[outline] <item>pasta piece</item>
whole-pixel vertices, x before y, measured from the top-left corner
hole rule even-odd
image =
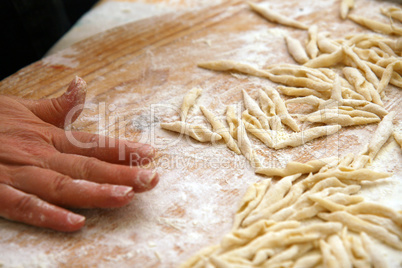
[[[257,118],[261,124],[263,128],[268,130],[270,129],[269,124],[269,119],[267,116],[261,109],[258,105],[256,101],[255,101],[249,96],[245,90],[243,90],[243,96],[244,104],[245,108],[249,111],[249,113]]]
[[[243,121],[248,123],[254,126],[259,129],[263,129],[263,127],[260,121],[255,117],[249,114],[248,110],[244,110],[242,114],[242,119]]]
[[[284,250],[277,254],[273,256],[263,263],[263,267],[274,267],[274,266],[282,263],[288,261],[292,261],[305,253],[310,250],[313,246],[310,244],[301,244],[297,245],[297,244],[292,246],[285,250]],[[257,262],[255,263],[253,262],[254,265],[258,265],[262,262]]]
[[[259,5],[249,2],[251,9],[258,13],[268,20],[272,22],[278,23],[283,25],[301,29],[307,30],[308,26],[302,23],[285,16],[276,12],[275,12],[268,8],[265,8],[260,5]]]
[[[337,235],[333,235],[328,238],[328,243],[331,249],[332,254],[337,260],[340,265],[339,267],[347,268],[348,267],[352,268],[352,264],[350,261],[348,254],[344,245],[342,242],[341,238]]]
[[[276,115],[275,108],[275,104],[261,88],[258,89],[259,93],[259,100],[260,106],[263,112],[268,116],[272,116]]]
[[[318,70],[309,68],[302,66],[294,66],[275,65],[268,67],[267,71],[269,79],[274,82],[283,84],[288,86],[297,87],[306,87],[321,92],[326,92],[332,90],[332,84],[328,82],[322,81],[317,81],[311,78],[311,76],[320,75],[320,73]]]
[[[241,204],[234,217],[234,222],[232,227],[232,231],[234,231],[240,227],[244,219],[248,216],[250,212],[256,208],[256,207],[261,201],[264,196],[271,185],[271,180],[263,180],[263,181],[251,185],[247,190],[240,203]]]
[[[345,192],[347,189],[349,190],[346,194],[339,192],[333,194],[327,197],[327,199],[341,205],[350,205],[359,203],[364,201],[364,197],[355,195],[351,195],[349,194],[354,194],[358,192],[361,188],[361,186],[355,185],[350,185],[344,188]]]
[[[311,79],[317,81],[321,81],[329,83],[333,83],[332,82],[333,79],[330,79],[321,71],[325,69],[319,70],[303,66],[291,64],[273,64],[275,65],[268,66],[267,69],[268,70],[272,73],[278,75],[284,74],[293,75],[297,77],[303,77]]]
[[[342,19],[346,19],[348,16],[349,11],[354,8],[355,2],[354,4],[354,0],[342,0],[340,7],[340,15]]]
[[[344,193],[348,195],[358,192],[361,187],[357,185],[350,185],[345,187],[338,179],[334,178],[328,178],[318,183],[310,190],[305,192],[292,206],[285,208],[271,216],[270,219],[275,220],[297,220],[299,221],[309,219],[316,216],[319,212],[327,211],[323,207],[311,201],[310,197],[321,190],[320,195],[323,196],[332,195],[328,198],[332,201],[340,203],[345,203],[347,200],[343,200],[337,196],[332,194],[336,193],[337,194]],[[331,187],[325,188],[328,184]]]
[[[312,252],[306,254],[297,260],[294,265],[293,268],[310,268],[317,267],[317,265],[321,262],[322,258],[320,253],[316,252]]]
[[[202,106],[200,106],[200,109],[211,125],[213,130],[221,136],[224,140],[228,148],[235,152],[236,154],[240,154],[241,152],[233,138],[230,134],[229,129],[221,123],[221,121],[214,116],[212,112],[209,111],[209,110]]]
[[[239,121],[236,115],[235,106],[233,105],[229,105],[228,107],[227,105],[226,119],[229,126],[229,131],[233,138],[236,139],[237,139],[237,129],[239,125]]]
[[[313,79],[302,77],[296,77],[293,75],[283,74],[279,75],[273,74],[268,71],[268,77],[271,81],[285,85],[293,87],[304,87],[315,90],[321,92],[326,92],[330,90],[331,88],[330,84],[325,82],[318,82],[313,80]]]
[[[326,209],[331,212],[337,211],[341,211],[345,210],[345,206],[341,205],[324,198],[322,198],[316,195],[312,195],[308,197],[310,198],[310,199],[318,204],[322,207]]]
[[[288,126],[294,131],[300,131],[299,127],[295,121],[290,115],[288,112],[286,107],[278,92],[274,89],[267,87],[264,88],[266,94],[268,95],[275,104],[275,109],[276,113],[280,118],[282,122]]]
[[[351,99],[364,100],[364,97],[353,90],[352,91],[353,86],[345,79],[330,69],[328,68],[321,68],[320,71],[330,78],[330,81],[333,85],[333,81],[339,77],[341,83],[342,97],[342,98],[347,99]],[[332,93],[332,88],[330,90]]]
[[[265,219],[267,218],[278,209],[275,205],[278,201],[283,200],[283,198],[288,192],[291,189],[293,181],[300,177],[301,174],[297,174],[289,176],[283,178],[269,189],[260,203],[256,209],[252,212],[250,214],[247,219],[244,220],[243,227],[248,226],[261,219]]]
[[[365,232],[371,236],[397,249],[402,250],[402,244],[398,237],[390,233],[382,227],[378,226],[372,224],[362,220],[357,217],[350,214],[344,211],[339,211],[331,213],[319,213],[317,216],[327,221],[334,222],[340,222],[345,225],[351,230],[359,233],[361,232]]]
[[[393,26],[389,24],[382,23],[382,22],[366,18],[361,16],[354,15],[350,15],[347,17],[356,23],[361,25],[375,32],[391,35],[402,35],[402,29],[398,27]]]
[[[334,255],[332,254],[330,245],[323,240],[320,240],[319,243],[322,255],[324,267],[329,268],[335,268],[342,267]]]
[[[285,38],[289,54],[290,54],[297,63],[302,64],[306,63],[309,59],[306,53],[306,52],[301,44],[298,40],[293,38],[289,36],[286,36]]]
[[[350,239],[351,249],[354,256],[355,256],[354,261],[354,265],[357,267],[371,267],[371,259],[369,255],[367,253],[364,248],[361,240],[360,237],[354,236],[352,236],[348,239]]]
[[[283,126],[281,122],[281,118],[277,115],[276,115],[272,117],[271,116],[269,121],[270,127],[271,129],[277,133],[275,134],[282,133],[280,132],[284,133],[283,128]]]
[[[205,127],[201,125],[194,125],[186,123],[182,121],[175,121],[177,122],[169,123],[162,123],[160,124],[161,128],[190,136],[196,140],[200,141],[201,142],[214,142],[220,140],[222,137],[218,134],[211,131]]]
[[[287,163],[286,168],[283,169],[279,168],[264,168],[266,167],[257,168],[255,172],[258,174],[262,174],[268,176],[279,176],[284,177],[300,173],[304,174],[313,172],[313,173],[318,171],[324,166],[328,164],[329,159],[324,159],[320,160],[314,160],[304,163],[296,162],[292,161]]]
[[[363,245],[366,251],[370,257],[371,259],[371,263],[373,268],[386,268],[389,266],[384,258],[378,251],[372,240],[370,238],[365,232],[360,232],[360,237],[363,243]]]
[[[355,109],[356,109],[368,112],[375,114],[379,117],[381,118],[388,114],[388,113],[384,108],[377,104],[372,103],[368,101],[363,100],[343,99],[342,101],[342,105],[353,107]]]
[[[352,116],[355,111],[350,111],[348,115],[340,109],[325,109],[312,113],[306,116],[301,116],[300,119],[302,121],[306,121],[314,123],[336,124],[342,126],[363,125],[372,123],[376,123],[382,121],[378,117],[373,114],[371,114],[375,116],[366,117],[358,116],[354,117]],[[358,112],[363,112],[362,110]]]
[[[278,86],[277,89],[284,95],[296,97],[310,96],[311,95],[324,99],[328,98],[327,94],[323,92],[319,92],[315,90],[307,88],[288,87],[286,86]]]
[[[313,59],[317,57],[319,51],[317,45],[318,26],[314,25],[310,27],[309,26],[308,32],[309,36],[309,40],[306,46],[306,50],[308,55]]]
[[[366,63],[378,77],[382,77],[385,71],[385,68],[382,68],[382,67],[370,62],[366,62]],[[391,84],[397,87],[402,88],[402,78],[399,74],[394,71],[390,80],[390,84]]]
[[[382,8],[380,9],[382,14],[386,16],[391,18],[396,19],[402,22],[402,9],[395,7],[390,7],[386,9]]]
[[[355,88],[355,90],[363,96],[364,96],[367,101],[372,101],[373,97],[376,93],[374,87],[368,82],[366,80],[362,74],[361,75],[360,71],[355,68],[350,67],[347,67],[343,68],[343,73],[345,77]],[[378,98],[380,98],[379,95]]]
[[[202,89],[200,88],[193,88],[184,96],[183,101],[181,108],[181,121],[186,121],[187,116],[188,112],[195,103],[196,99],[201,95],[202,91]]]
[[[250,259],[252,259],[256,251],[261,248],[267,249],[272,248],[281,247],[291,245],[297,243],[306,243],[320,239],[332,234],[341,231],[342,225],[338,223],[334,222],[327,222],[325,223],[316,223],[301,227],[293,229],[286,229],[278,232],[274,235],[267,233],[258,237],[252,241],[242,248],[236,249],[230,252],[230,255]]]
[[[331,92],[331,100],[332,100],[339,105],[343,100],[342,96],[341,81],[339,76],[337,75],[335,79],[334,80],[333,84],[333,88]]]
[[[311,128],[307,130],[298,133],[294,133],[290,135],[287,139],[274,145],[275,149],[281,149],[287,147],[296,147],[304,144],[312,140],[320,137],[325,136],[331,135],[337,132],[341,129],[341,125],[333,125],[331,126],[323,126]]]
[[[318,33],[317,38],[317,43],[319,50],[323,53],[332,53],[336,51],[339,47],[340,45],[331,39],[328,38],[326,33]]]
[[[399,64],[397,70],[401,69],[400,68],[400,63],[398,59],[398,58],[392,56],[390,57],[389,58],[388,54],[386,58],[381,58],[375,63],[378,65],[384,68],[391,64]]]
[[[392,221],[391,219],[379,216],[368,214],[360,214],[356,216],[361,219],[385,228],[386,229],[390,232],[396,235],[402,240],[402,228]]]
[[[252,124],[246,121],[243,121],[243,123],[245,127],[248,132],[256,137],[268,147],[270,148],[274,148],[273,142],[271,137],[269,133],[265,130],[261,128],[259,128]]]
[[[395,112],[390,112],[389,114],[385,116],[378,126],[376,131],[369,144],[368,147],[366,154],[372,159],[374,159],[377,154],[382,147],[392,134],[393,132],[393,125],[392,121],[395,115]]]
[[[353,169],[357,169],[365,167],[368,162],[369,162],[370,158],[366,155],[357,155],[351,164],[350,167]]]
[[[221,60],[217,61],[213,61],[209,62],[199,63],[198,66],[202,68],[218,71],[236,71],[242,73],[260,77],[268,77],[269,79],[269,75],[267,72],[258,69],[249,64],[238,62],[227,60]]]
[[[379,204],[367,202],[363,202],[365,203],[361,203],[347,207],[346,210],[347,211],[353,214],[370,214],[388,218],[390,219],[400,226],[402,226],[402,215],[396,211],[392,209]]]
[[[261,167],[261,164],[255,152],[252,148],[252,145],[247,135],[246,130],[244,124],[240,119],[239,121],[239,125],[237,129],[237,135],[238,145],[242,154],[243,154],[250,163],[254,168],[259,167]]]
[[[401,148],[402,150],[402,134],[395,131],[393,133],[394,138]]]
[[[329,170],[325,172],[322,172],[315,174],[309,178],[306,178],[302,183],[308,187],[309,187],[326,178],[332,177],[336,177],[342,181],[346,180],[359,182],[362,181],[373,181],[391,176],[392,173],[381,172],[377,172],[372,170],[363,168],[354,170],[354,169],[342,167],[338,167],[337,169]]]
[[[325,102],[324,100],[315,96],[307,96],[305,97],[301,97],[287,100],[285,102],[286,106],[288,104],[300,103],[301,104],[307,104],[312,106],[316,108],[323,105]]]
[[[378,47],[384,52],[389,55],[393,57],[398,57],[398,55],[394,52],[392,48],[384,42],[379,41],[378,43]]]
[[[338,167],[344,167],[342,168],[347,169],[347,167],[351,164],[355,157],[356,156],[352,153],[350,153],[341,158],[338,164]]]
[[[304,66],[312,68],[316,68],[329,67],[334,66],[340,63],[344,60],[344,53],[342,47],[340,47],[335,51],[330,54],[322,54],[319,56],[310,60],[304,64]]]
[[[368,81],[373,84],[375,88],[377,88],[379,84],[378,78],[376,76],[373,72],[367,65],[364,61],[362,61],[352,49],[352,48],[344,46],[343,49],[345,53],[358,67],[360,69],[365,73],[365,76]]]
[[[293,228],[298,227],[300,224],[296,222],[292,222],[290,225],[288,221],[286,224],[281,223],[277,223],[273,221],[269,220],[261,220],[252,225],[248,226],[244,228],[239,227],[239,228],[224,236],[221,242],[221,248],[220,253],[224,253],[244,245],[253,240],[260,235],[269,232],[277,231],[282,228],[277,228],[280,226],[284,227],[281,229]]]
[[[391,79],[392,75],[394,71],[394,67],[397,62],[396,62],[389,64],[384,71],[382,76],[378,87],[377,90],[380,95],[384,93],[383,92],[386,87],[389,83]]]

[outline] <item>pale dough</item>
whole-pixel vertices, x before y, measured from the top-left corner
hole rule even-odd
[[[402,9],[397,7],[390,7],[386,9],[382,8],[381,9],[381,13],[386,16],[391,18],[396,19],[402,22]]]
[[[378,153],[381,148],[393,133],[393,124],[392,120],[394,119],[395,113],[396,112],[390,112],[389,114],[385,116],[381,122],[379,124],[376,131],[373,136],[368,146],[368,148],[366,154],[372,159],[376,158],[375,157]]]
[[[239,120],[239,125],[237,129],[237,135],[238,145],[242,154],[243,154],[253,167],[259,167],[262,165],[261,164],[255,152],[252,147],[252,145],[247,135],[245,127],[242,121],[243,120]]]
[[[202,91],[202,89],[200,88],[193,88],[184,96],[183,101],[181,108],[181,119],[182,121],[186,121],[187,116],[188,112],[195,103],[196,99],[201,95]]]
[[[316,25],[312,25],[314,26],[309,27],[308,32],[309,36],[309,40],[306,46],[306,50],[309,57],[313,59],[316,58],[319,52],[318,45],[317,47],[318,32],[318,28]]]
[[[287,147],[296,147],[304,144],[314,139],[325,136],[331,135],[337,132],[341,129],[341,125],[333,125],[329,126],[325,126],[315,127],[297,133],[293,133],[285,140],[274,144],[275,149],[281,149]]]
[[[203,142],[213,142],[222,139],[222,137],[218,134],[213,132],[205,127],[201,125],[194,125],[186,123],[182,121],[175,121],[177,122],[169,123],[162,123],[160,124],[161,128],[190,136],[198,141]]]
[[[307,30],[308,26],[302,23],[295,20],[291,19],[288,17],[278,13],[268,8],[263,7],[259,5],[249,2],[250,7],[255,11],[263,16],[263,17],[272,22],[278,23],[283,25],[301,29]]]
[[[236,154],[240,154],[241,153],[235,141],[231,135],[229,129],[218,119],[214,116],[214,114],[204,107],[200,105],[200,108],[202,112],[207,119],[208,121],[211,125],[214,131],[220,135],[225,141],[228,148],[235,152]]]
[[[330,159],[319,159],[315,160],[312,160],[308,162],[304,163],[296,162],[292,161],[287,163],[286,167],[282,169],[280,168],[268,168],[264,167],[258,168],[256,169],[256,173],[268,176],[279,176],[284,177],[300,173],[306,174],[307,173],[313,172],[314,173],[319,171],[323,166],[327,165],[330,161]]]
[[[275,111],[278,116],[283,123],[288,126],[294,131],[300,131],[300,129],[295,120],[291,117],[286,108],[285,104],[279,94],[275,89],[267,87],[265,87],[264,90],[265,92],[275,104]]]
[[[375,32],[391,35],[402,35],[402,28],[394,26],[394,25],[382,23],[382,22],[366,18],[361,16],[355,15],[349,15],[348,18],[357,23]]]
[[[306,63],[309,59],[305,50],[301,44],[298,40],[289,36],[286,36],[285,39],[289,53],[297,63],[302,64]]]
[[[402,251],[402,214],[385,206],[365,201],[358,193],[366,181],[374,181],[391,177],[391,173],[374,171],[366,168],[392,134],[399,143],[400,135],[393,131],[392,120],[395,113],[388,113],[382,102],[386,86],[392,84],[402,88],[400,56],[402,49],[402,41],[374,35],[362,34],[352,35],[340,40],[331,40],[326,33],[319,33],[316,26],[308,27],[303,24],[302,29],[309,29],[309,39],[305,51],[300,42],[287,35],[286,39],[289,52],[296,61],[306,65],[276,64],[261,70],[248,64],[232,61],[217,61],[198,64],[204,68],[220,71],[235,71],[255,76],[263,77],[284,85],[277,88],[284,95],[300,98],[289,100],[285,104],[300,103],[312,105],[316,111],[306,115],[298,115],[299,120],[336,125],[313,127],[302,132],[287,134],[287,138],[278,142],[274,139],[281,126],[279,119],[294,131],[299,131],[299,126],[289,114],[284,102],[276,90],[271,88],[258,89],[260,105],[243,90],[245,112],[236,112],[235,106],[227,106],[228,133],[237,140],[241,151],[255,168],[255,173],[279,177],[280,181],[266,179],[250,186],[237,211],[231,233],[227,234],[218,245],[201,252],[181,267],[353,267],[385,267],[384,259],[377,251],[371,237]],[[258,138],[269,148],[278,149],[288,146],[299,146],[312,139],[334,133],[344,126],[377,123],[381,121],[364,154],[349,154],[339,159],[329,160],[315,160],[305,163],[289,162],[285,168],[263,167],[259,161],[245,130]],[[402,30],[392,24],[388,25],[349,14],[350,18],[376,30],[393,34],[401,34]],[[261,6],[250,3],[251,8],[272,21],[295,27],[292,23],[298,23]],[[340,9],[341,17],[345,19],[354,5],[354,0],[342,0]],[[344,78],[327,68],[339,64],[347,65],[343,70]],[[382,12],[388,16],[398,18],[401,9],[389,9]],[[204,113],[216,132],[213,114],[202,107]]]
[[[269,123],[269,119],[267,115],[262,111],[257,102],[252,99],[247,93],[244,89],[243,91],[242,90],[243,94],[244,105],[251,115],[255,116],[259,121],[264,129],[270,129]]]
[[[346,19],[348,16],[349,11],[354,8],[355,2],[354,4],[354,0],[342,0],[340,6],[340,15],[342,19]]]

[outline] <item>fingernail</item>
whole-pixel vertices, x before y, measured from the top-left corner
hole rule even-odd
[[[83,216],[71,213],[69,213],[67,217],[68,222],[72,224],[78,224],[84,221],[85,221],[85,217],[83,217]]]
[[[155,178],[157,174],[158,173],[154,170],[150,171],[151,170],[147,170],[145,174],[145,171],[140,178],[141,182],[146,186],[148,186],[152,184],[152,182]]]
[[[131,191],[132,193],[133,189],[132,187],[122,186],[115,186],[114,188],[113,195],[117,197],[122,197],[127,196]]]
[[[155,154],[155,150],[152,146],[148,146],[146,147],[145,147],[143,152],[144,156],[144,157],[153,158]]]

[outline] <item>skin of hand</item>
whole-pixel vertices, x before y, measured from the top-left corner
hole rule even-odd
[[[70,84],[67,91],[60,97],[52,99],[30,100],[0,95],[0,217],[36,226],[67,232],[77,231],[85,225],[85,217],[74,213],[64,208],[110,208],[121,207],[129,203],[133,198],[135,193],[147,191],[155,187],[159,180],[159,176],[155,171],[135,166],[129,166],[130,155],[143,164],[151,162],[154,156],[154,149],[149,145],[110,138],[88,133],[70,131],[75,140],[85,144],[91,143],[96,145],[101,138],[105,141],[105,146],[92,146],[88,148],[81,148],[71,143],[63,128],[66,123],[66,118],[72,114],[71,122],[77,118],[82,110],[75,107],[82,107],[85,102],[86,90],[86,82],[77,76]],[[119,161],[119,150],[124,146],[125,150],[125,161]]]

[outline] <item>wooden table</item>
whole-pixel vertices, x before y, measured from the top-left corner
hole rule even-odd
[[[207,8],[187,13],[174,13],[129,24],[105,32],[54,55],[28,66],[0,83],[0,92],[33,99],[60,96],[76,74],[82,77],[88,82],[88,97],[86,107],[73,129],[133,139],[153,144],[158,150],[156,165],[162,175],[160,183],[152,192],[137,195],[132,203],[124,208],[111,210],[76,210],[87,217],[87,225],[82,231],[72,234],[58,233],[0,219],[0,261],[4,266],[51,267],[175,267],[202,248],[218,242],[230,229],[234,212],[248,185],[263,178],[255,175],[242,156],[237,156],[222,145],[200,144],[159,128],[159,122],[176,121],[183,96],[190,89],[199,85],[204,91],[198,102],[223,116],[226,105],[242,102],[241,89],[246,89],[254,98],[259,87],[274,84],[265,79],[207,71],[196,67],[197,62],[219,59],[229,59],[247,62],[261,67],[276,63],[293,63],[286,50],[282,34],[288,33],[301,40],[307,37],[307,32],[271,24],[252,12],[243,1],[225,1],[213,8]],[[339,156],[363,149],[377,125],[343,128],[339,133],[324,139],[319,139],[301,147],[276,151],[268,149],[251,137],[258,154],[265,157],[274,166],[283,166],[290,160],[302,161],[329,156]],[[311,25],[316,23],[320,29],[330,31],[335,38],[364,30],[350,21],[341,21],[338,17],[338,1],[303,1],[272,1],[271,6],[283,13]],[[400,150],[392,141],[374,165],[377,170],[395,172],[390,184],[377,184],[378,188],[367,191],[367,197],[401,210],[400,200],[402,159]],[[401,129],[401,90],[388,86],[386,108],[397,112],[396,127]],[[356,0],[358,13],[375,14],[379,6],[391,4],[377,1]],[[190,121],[203,122],[197,107],[190,115]],[[113,118],[120,119],[120,133],[113,131]]]

